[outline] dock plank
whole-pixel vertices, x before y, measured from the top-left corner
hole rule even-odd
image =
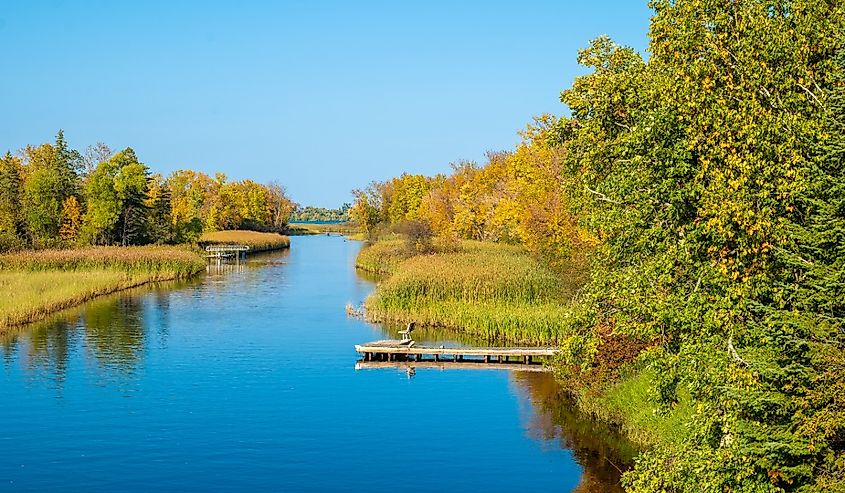
[[[358,361],[355,365],[355,370],[383,369],[390,368],[399,370],[420,369],[437,369],[441,370],[458,369],[481,370],[504,370],[528,372],[550,372],[551,368],[545,365],[539,364],[533,364],[527,365],[516,362],[508,363],[487,363],[476,361],[453,362],[445,361],[422,361],[418,362],[410,361]]]
[[[354,346],[357,352],[364,354],[426,355],[435,356],[449,355],[489,357],[548,357],[556,355],[559,350],[555,347],[438,347],[418,345],[408,345],[396,340],[381,340]]]

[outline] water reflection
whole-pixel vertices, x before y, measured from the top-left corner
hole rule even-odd
[[[85,345],[90,354],[96,359],[101,367],[130,376],[136,370],[136,366],[143,358],[147,336],[141,301],[136,296],[126,295],[104,303],[96,303],[89,306],[82,318],[85,328]]]
[[[0,338],[0,389],[9,397],[0,408],[7,427],[0,434],[0,444],[17,444],[0,448],[0,478],[11,478],[37,492],[71,485],[84,491],[142,490],[150,484],[173,484],[174,478],[187,478],[183,489],[256,490],[341,490],[351,477],[372,467],[391,481],[430,476],[433,470],[450,484],[468,479],[467,471],[487,468],[488,474],[524,478],[528,486],[556,484],[565,476],[570,491],[581,468],[579,491],[618,491],[619,469],[625,470],[635,451],[609,429],[578,414],[549,374],[489,373],[477,376],[454,372],[435,380],[429,371],[405,371],[395,386],[396,375],[351,374],[352,345],[366,337],[380,337],[367,326],[343,316],[344,301],[361,299],[373,286],[356,278],[348,263],[357,251],[338,241],[314,238],[293,257],[287,252],[252,257],[240,270],[209,274],[178,292],[179,284],[143,288],[103,298]],[[436,438],[418,449],[410,470],[377,467],[395,458],[395,447],[372,443],[371,432],[404,426],[410,412],[415,425],[402,430],[416,438]],[[431,343],[478,345],[477,339],[449,331],[421,330],[414,335]],[[466,437],[509,441],[499,449],[445,442],[464,432]],[[533,458],[553,449],[554,470]],[[67,479],[85,468],[94,472],[90,478]],[[397,327],[386,327],[384,336],[394,337]],[[456,404],[444,411],[443,396]],[[520,417],[514,411],[513,400],[522,404]],[[28,461],[27,468],[9,465],[14,461]],[[495,413],[487,401],[495,391]],[[560,448],[571,450],[577,465]]]
[[[558,442],[560,447],[571,450],[576,460],[583,468],[582,480],[575,492],[622,492],[620,481],[621,474],[632,466],[637,450],[630,442],[610,427],[594,420],[580,412],[570,398],[555,380],[551,373],[533,373],[513,371],[511,375],[511,382],[516,393],[526,398],[531,407],[523,413],[526,428],[530,437],[537,440]]]
[[[144,295],[152,292],[153,296],[149,299],[155,306],[154,315],[160,341],[166,343],[169,313],[169,291],[189,283],[181,282],[170,282],[138,288],[99,298],[79,307],[63,311],[44,320],[0,334],[0,350],[4,363],[8,368],[18,360],[30,377],[47,382],[60,395],[74,358],[79,358],[85,367],[98,369],[99,374],[108,376],[110,380],[126,380],[131,378],[143,360],[148,342],[149,323],[146,319]]]
[[[620,479],[623,472],[631,468],[638,451],[632,443],[607,424],[599,422],[579,411],[576,405],[554,378],[553,373],[521,371],[514,369],[509,375],[511,389],[519,398],[522,408],[523,425],[529,437],[536,441],[552,443],[557,447],[570,450],[583,471],[579,485],[574,491],[580,493],[622,493]],[[495,343],[443,328],[422,328],[415,330],[415,340],[424,341],[426,345],[445,344],[475,346],[495,346]],[[398,331],[405,327],[394,324],[387,324],[381,329],[385,338],[395,338]],[[402,371],[412,372],[414,363],[408,363]]]

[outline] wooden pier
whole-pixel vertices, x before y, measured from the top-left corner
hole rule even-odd
[[[207,259],[220,261],[228,259],[235,259],[238,263],[241,258],[245,258],[250,249],[250,247],[246,245],[210,245],[205,247],[206,254],[205,256]]]
[[[553,369],[546,365],[534,363],[530,364],[525,364],[515,361],[507,363],[486,363],[482,361],[466,360],[460,362],[444,361],[357,361],[355,365],[355,370],[388,369],[393,369],[401,371],[405,371],[421,369],[452,370],[508,370],[524,372],[549,372]]]
[[[382,365],[372,363],[413,362],[416,367],[423,367],[432,362],[434,367],[447,368],[438,363],[450,362],[454,365],[471,365],[467,367],[483,368],[490,364],[490,369],[500,368],[509,369],[543,368],[542,359],[554,356],[558,353],[558,349],[554,347],[438,347],[418,345],[414,341],[382,340],[354,346],[356,351],[363,356],[356,368],[374,368]],[[397,365],[383,365],[395,367]]]

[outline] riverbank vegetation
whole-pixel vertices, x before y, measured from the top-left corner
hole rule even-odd
[[[244,245],[250,247],[250,252],[257,252],[277,250],[291,247],[289,237],[276,233],[268,233],[244,230],[227,230],[205,233],[200,237],[199,242],[200,246],[211,245]]]
[[[514,150],[489,154],[486,164],[455,163],[451,174],[432,177],[405,175],[357,191],[351,214],[373,240],[403,223],[422,222],[438,237],[519,245],[554,272],[585,266],[590,278],[566,307],[570,315],[553,321],[563,352],[557,373],[585,408],[619,424],[648,446],[624,481],[629,491],[841,491],[845,480],[845,190],[845,15],[841,2],[686,2],[654,1],[648,59],[602,36],[577,55],[588,71],[560,95],[572,116],[535,118]],[[433,320],[453,316],[427,307],[417,278],[457,298],[474,270],[458,260],[418,253],[396,266],[372,256],[368,262],[394,272],[378,289],[393,307],[411,298]]]
[[[360,228],[356,224],[348,223],[310,223],[292,222],[287,226],[286,234],[294,236],[299,235],[313,235],[320,234],[335,233],[349,236],[356,235],[360,232]]]
[[[184,248],[172,247],[147,246],[143,247],[91,247],[75,249],[30,251],[0,255],[0,331],[9,327],[39,320],[56,311],[76,305],[98,296],[153,282],[187,279],[204,270],[204,262],[196,253]]]
[[[367,315],[375,320],[390,322],[416,321],[420,324],[437,327],[455,328],[484,339],[509,341],[530,344],[545,344],[559,342],[561,334],[558,329],[567,326],[566,319],[571,315],[567,305],[574,292],[573,285],[527,253],[521,247],[471,241],[462,241],[443,250],[407,257],[405,243],[394,240],[378,243],[364,250],[358,261],[359,265],[368,267],[371,271],[391,274],[366,302]]]
[[[0,251],[28,248],[67,247],[83,245],[130,245],[195,243],[204,232],[233,229],[283,232],[295,205],[287,197],[280,184],[263,185],[250,180],[230,181],[220,172],[213,177],[191,170],[178,170],[165,177],[152,173],[149,167],[142,163],[130,147],[115,153],[102,143],[81,153],[68,147],[63,132],[59,131],[55,142],[25,147],[13,156],[9,151],[0,160]]]
[[[151,172],[130,147],[115,153],[102,144],[90,147],[83,153],[69,148],[60,130],[54,142],[22,148],[15,156],[8,152],[0,160],[0,252],[18,252],[0,256],[0,284],[7,296],[0,305],[0,327],[23,323],[38,319],[53,311],[77,304],[97,296],[155,281],[182,279],[199,273],[204,268],[200,257],[186,248],[134,247],[140,245],[196,244],[203,234],[235,235],[233,239],[259,250],[290,246],[288,238],[277,233],[285,230],[294,205],[279,184],[262,185],[250,180],[230,182],[222,173],[213,177],[190,170],[175,171],[167,178]],[[265,231],[223,231],[236,228]]]

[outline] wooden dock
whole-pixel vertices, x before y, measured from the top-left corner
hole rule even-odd
[[[224,245],[210,245],[205,248],[206,253],[205,257],[210,260],[215,260],[220,261],[228,259],[235,259],[238,263],[241,258],[245,258],[250,249],[250,247],[246,245]]]
[[[362,355],[361,368],[376,367],[380,365],[370,365],[366,363],[414,362],[419,367],[424,367],[420,364],[450,362],[456,365],[471,365],[478,368],[488,365],[495,365],[504,369],[524,369],[528,367],[543,367],[541,360],[556,355],[559,349],[553,347],[438,347],[418,345],[413,341],[381,340],[355,346],[356,351]],[[442,368],[446,367],[433,365]]]
[[[546,365],[534,363],[530,364],[526,364],[515,361],[507,363],[486,363],[482,361],[466,360],[457,363],[449,361],[366,361],[356,361],[355,370],[388,369],[393,369],[401,371],[406,371],[420,369],[455,370],[508,370],[524,372],[551,372],[552,368]]]

